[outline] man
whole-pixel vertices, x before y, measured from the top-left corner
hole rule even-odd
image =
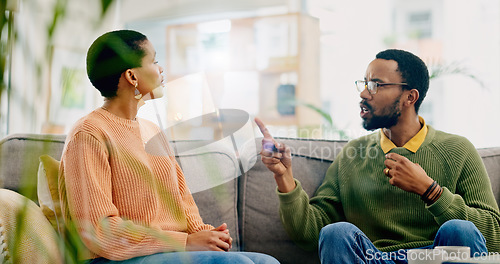
[[[466,138],[438,131],[425,124],[424,119],[418,116],[418,111],[428,89],[429,77],[427,68],[421,59],[411,53],[400,50],[387,50],[379,53],[367,68],[364,80],[355,82],[361,97],[360,105],[364,128],[368,130],[380,129],[372,134],[350,141],[329,168],[322,184],[311,199],[293,176],[290,149],[274,140],[260,120],[255,119],[264,136],[261,154],[263,163],[274,173],[280,204],[280,214],[286,231],[296,243],[307,249],[315,249],[319,245],[319,252],[322,263],[406,263],[406,249],[417,248],[429,248],[446,245],[469,246],[473,256],[489,251],[500,252],[500,215],[484,165],[474,146]]]

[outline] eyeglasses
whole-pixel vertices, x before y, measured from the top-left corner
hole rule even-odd
[[[389,85],[399,85],[406,86],[409,84],[405,83],[378,83],[373,81],[369,81],[357,80],[359,81],[355,81],[355,82],[357,89],[360,93],[364,91],[364,89],[368,89],[369,93],[372,94],[376,94],[378,90],[378,87]]]

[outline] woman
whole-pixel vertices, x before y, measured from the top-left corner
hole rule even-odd
[[[203,222],[193,199],[186,185],[183,174],[173,155],[153,156],[145,152],[145,141],[162,131],[152,123],[136,117],[138,107],[143,97],[156,98],[163,84],[162,67],[156,62],[154,46],[142,33],[129,30],[107,32],[94,41],[87,53],[87,71],[89,78],[105,99],[103,105],[78,121],[68,135],[61,162],[60,175],[60,190],[66,224],[73,220],[83,242],[89,251],[89,263],[158,263],[278,263],[276,259],[263,254],[246,252],[230,252],[232,239],[225,223],[215,228]]]

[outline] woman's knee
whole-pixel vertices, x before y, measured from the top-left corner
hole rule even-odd
[[[279,264],[279,261],[273,257],[269,255],[261,253],[253,252],[238,252],[236,253],[246,257],[252,261],[252,263],[259,264]]]
[[[186,252],[174,252],[153,254],[153,255],[142,257],[142,260],[139,262],[130,262],[130,264],[137,263],[196,263],[219,264],[231,264],[235,263],[250,264],[255,264],[252,260],[239,252],[208,251],[188,251]],[[128,264],[128,260],[126,263]]]
[[[249,258],[248,257],[241,254],[239,254],[236,252],[230,252],[229,254],[225,254],[215,263],[228,263],[226,264],[233,263],[237,263],[254,264],[254,262]]]

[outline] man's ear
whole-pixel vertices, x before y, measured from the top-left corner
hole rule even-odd
[[[128,82],[133,86],[137,83],[137,78],[133,70],[134,69],[127,69],[123,74],[123,75],[127,81]]]
[[[410,106],[414,105],[417,101],[419,97],[419,93],[418,90],[415,89],[411,89],[408,94],[408,95],[405,100],[404,103],[405,106]]]

